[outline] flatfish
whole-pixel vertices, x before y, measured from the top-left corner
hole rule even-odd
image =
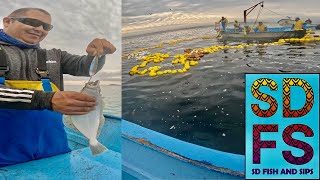
[[[89,81],[81,91],[81,93],[84,93],[96,97],[97,103],[96,109],[84,115],[74,115],[70,116],[73,124],[78,130],[81,133],[87,138],[89,139],[89,144],[92,154],[93,155],[97,155],[107,150],[108,149],[97,140],[99,126],[99,124],[101,128],[101,119],[105,120],[104,119],[103,114],[103,109],[104,103],[101,96],[100,84],[99,80],[95,81]]]

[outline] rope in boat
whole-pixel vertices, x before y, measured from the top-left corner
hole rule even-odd
[[[255,26],[258,19],[262,11],[263,7],[262,5],[259,10],[259,12],[253,26]]]
[[[267,10],[273,13],[282,17],[289,18],[289,16],[285,16],[281,14],[275,12],[267,8],[264,8]]]

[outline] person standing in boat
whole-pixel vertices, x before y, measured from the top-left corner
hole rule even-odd
[[[307,19],[303,24],[303,29],[307,29],[307,25],[311,25],[312,22],[311,19]]]
[[[236,32],[238,32],[242,30],[242,29],[239,22],[236,20],[235,20],[234,24],[234,28]]]
[[[246,36],[247,33],[253,33],[254,31],[254,30],[251,26],[247,25],[245,27],[244,25],[243,32]]]
[[[305,23],[310,25],[311,23],[312,25],[312,22],[310,18],[308,18],[305,22]]]
[[[256,27],[254,31],[257,32],[266,32],[267,31],[267,27],[263,22],[259,22],[259,23]]]
[[[224,31],[225,31],[228,24],[228,20],[224,17],[223,17],[217,22],[220,23],[221,23],[222,29]]]
[[[85,114],[95,109],[96,103],[95,97],[89,96],[81,93],[69,91],[63,91],[63,74],[68,74],[76,76],[89,76],[89,68],[92,61],[95,56],[99,56],[98,71],[102,68],[105,62],[105,55],[114,53],[116,49],[112,44],[105,39],[95,39],[88,44],[86,51],[88,54],[83,56],[73,55],[59,49],[52,49],[48,50],[40,48],[40,43],[48,34],[53,27],[51,23],[51,16],[47,11],[37,8],[22,8],[14,11],[6,17],[3,18],[3,29],[0,30],[0,167],[65,153],[70,151],[68,144],[66,135],[62,121],[62,114],[77,115]]]
[[[296,17],[295,21],[292,27],[292,29],[296,31],[297,30],[303,30],[305,25],[304,26],[305,23],[302,19],[301,21],[299,17]]]

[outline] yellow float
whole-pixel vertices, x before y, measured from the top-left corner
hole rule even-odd
[[[311,42],[320,41],[320,37],[311,37],[311,33],[310,31],[302,38],[279,39],[278,41],[270,43],[258,44],[247,44],[247,43],[234,46],[227,45],[221,46],[223,45],[215,45],[210,47],[191,49],[185,49],[183,54],[177,54],[173,56],[172,65],[176,66],[180,64],[184,68],[176,69],[169,69],[161,71],[160,72],[161,66],[155,66],[144,69],[150,62],[156,63],[160,63],[171,57],[170,54],[165,54],[159,53],[151,54],[138,58],[137,57],[137,61],[142,61],[142,63],[131,68],[129,74],[133,76],[134,75],[144,75],[149,73],[149,76],[153,77],[170,74],[184,73],[191,69],[191,67],[199,64],[199,60],[207,54],[218,52],[219,50],[230,49],[242,49],[247,47],[258,46],[281,45],[285,43],[307,43]],[[145,48],[134,51],[131,55],[124,55],[127,57],[133,56],[134,54],[138,54],[143,51],[157,48],[162,47],[167,44],[174,44],[190,40],[198,39],[200,38],[188,38],[184,39],[172,41],[165,43],[160,43],[159,45],[148,48]]]

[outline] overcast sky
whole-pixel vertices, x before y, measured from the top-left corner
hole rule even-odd
[[[238,20],[243,21],[243,11],[247,9],[261,0],[122,0],[122,10],[123,32],[156,26],[165,26],[175,24],[202,23],[200,22],[208,23],[212,23],[219,20],[223,15],[231,20],[237,19]],[[260,16],[260,20],[269,22],[271,21],[275,22],[287,16],[295,17],[298,16],[303,19],[310,18],[315,22],[320,23],[320,0],[264,0],[264,8]],[[253,22],[257,16],[259,8],[257,8],[247,17]]]
[[[107,73],[112,76],[118,73],[114,73],[116,70],[120,75],[121,67],[121,40],[120,36],[121,24],[121,1],[117,0],[53,0],[55,1],[47,0],[36,1],[24,0],[0,0],[0,18],[2,19],[16,9],[24,7],[36,7],[46,9],[52,16],[52,23],[54,27],[46,38],[41,44],[41,47],[48,49],[57,48],[68,51],[70,53],[82,55],[86,54],[85,50],[88,44],[95,38],[105,38],[114,44],[117,49],[116,53],[112,55],[108,55],[106,63],[101,73]],[[0,23],[0,28],[2,28],[4,24]]]

